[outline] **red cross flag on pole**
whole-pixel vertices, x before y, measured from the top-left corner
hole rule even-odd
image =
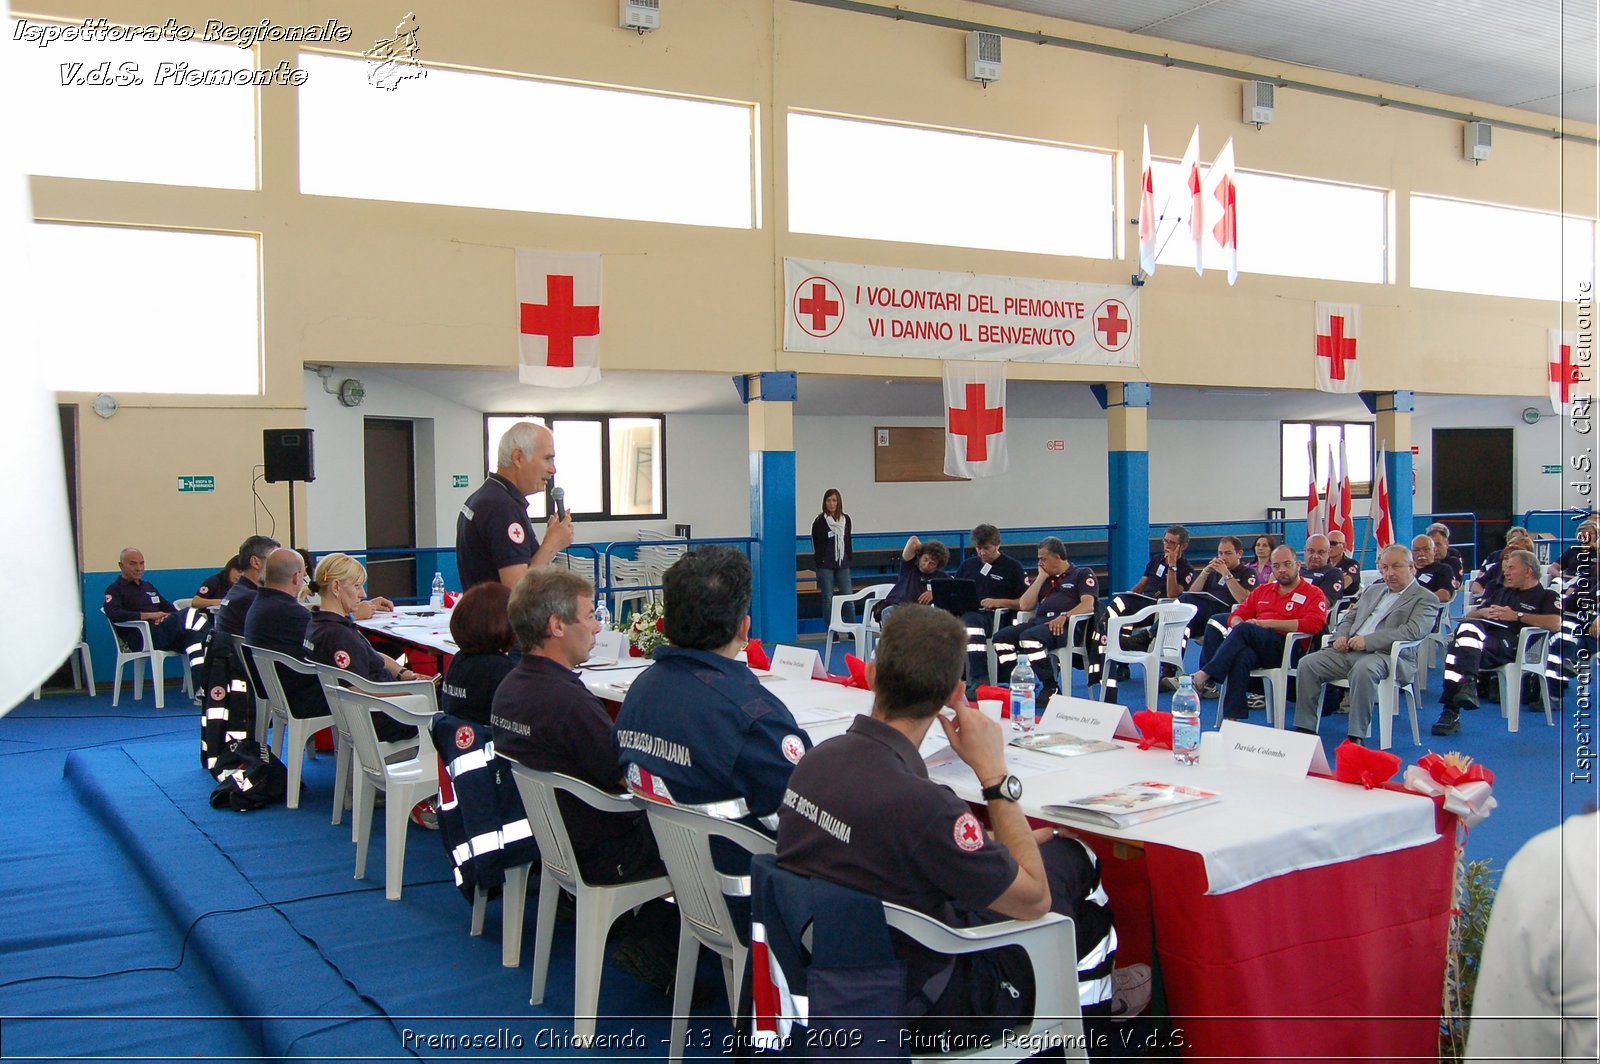
[[[1155,209],[1153,172],[1151,157],[1148,124],[1143,129],[1143,147],[1138,225],[1140,268],[1146,275],[1153,275],[1156,269],[1157,246],[1156,241],[1157,217]]]
[[[1212,214],[1217,220],[1211,229],[1211,237],[1226,255],[1229,286],[1234,285],[1238,272],[1238,261],[1235,174],[1233,141],[1230,137],[1207,173],[1207,184],[1212,202]]]
[[[1005,473],[1008,465],[1005,426],[1005,362],[947,360],[943,363],[947,434],[945,454],[945,474],[954,477],[979,478]]]
[[[1382,445],[1378,451],[1375,469],[1375,481],[1371,497],[1369,515],[1369,528],[1373,530],[1377,548],[1380,552],[1394,542],[1393,526],[1390,515],[1390,507],[1386,473],[1386,445]]]
[[[1578,333],[1548,329],[1548,377],[1551,405],[1556,414],[1567,414],[1569,404],[1576,398],[1586,404],[1592,395],[1587,368],[1581,362],[1575,362],[1574,353],[1578,348]]]
[[[1348,460],[1347,445],[1341,435],[1340,452],[1339,516],[1338,527],[1343,531],[1349,553],[1354,554],[1357,544],[1352,509],[1352,492]]]
[[[1316,332],[1314,353],[1315,383],[1317,389],[1325,392],[1354,393],[1359,391],[1357,348],[1360,331],[1360,305],[1318,302],[1316,306]]]
[[[1203,251],[1204,215],[1199,164],[1198,160],[1200,131],[1197,124],[1181,160],[1179,169],[1180,179],[1189,201],[1187,216],[1189,235],[1195,251],[1195,268],[1197,275],[1203,275]]]
[[[1317,484],[1314,441],[1308,439],[1308,481],[1306,523],[1306,534],[1308,538],[1313,535],[1325,534],[1326,530],[1322,505]]]
[[[599,254],[571,253],[518,249],[516,253],[516,280],[520,373],[523,383],[553,387],[578,387],[600,380],[599,352],[601,324],[602,262]]]

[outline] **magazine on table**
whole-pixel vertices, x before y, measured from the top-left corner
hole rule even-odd
[[[1090,825],[1123,828],[1214,803],[1220,800],[1220,794],[1200,788],[1157,781],[1143,781],[1128,784],[1110,791],[1093,794],[1064,803],[1043,806],[1046,815],[1077,821]]]
[[[1083,738],[1064,732],[1035,732],[1012,739],[1010,745],[1017,748],[1048,754],[1058,757],[1072,757],[1117,750],[1123,748],[1118,743]]]

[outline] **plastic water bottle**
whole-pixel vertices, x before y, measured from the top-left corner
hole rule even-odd
[[[445,582],[441,572],[436,571],[431,584],[430,607],[435,610],[443,609],[446,587]]]
[[[1174,758],[1179,763],[1192,765],[1198,763],[1201,734],[1200,701],[1189,676],[1182,676],[1179,681],[1179,689],[1173,697],[1171,705],[1172,723],[1172,743]]]
[[[596,603],[594,614],[594,618],[603,631],[611,628],[611,615],[608,607],[606,604],[604,597],[598,597]]]
[[[1034,726],[1036,714],[1036,678],[1026,659],[1019,658],[1010,676],[1009,684],[1010,694],[1010,715],[1014,725],[1025,733],[1030,732]]]

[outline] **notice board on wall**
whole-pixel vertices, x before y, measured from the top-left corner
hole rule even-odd
[[[873,430],[874,436],[873,445],[875,481],[881,483],[904,482],[944,482],[966,480],[970,478],[947,476],[944,472],[945,446],[945,429],[933,426],[876,426]]]

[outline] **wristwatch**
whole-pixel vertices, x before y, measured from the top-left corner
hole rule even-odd
[[[1021,781],[1013,775],[1008,775],[992,786],[984,787],[981,792],[981,797],[987,802],[1001,799],[1016,802],[1020,801],[1023,790]]]

